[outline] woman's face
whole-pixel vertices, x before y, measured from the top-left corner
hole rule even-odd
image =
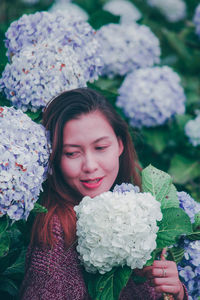
[[[121,140],[117,138],[111,126],[101,112],[96,111],[90,113],[81,115],[79,118],[68,121],[65,125],[63,133],[63,148],[61,160],[61,170],[66,181],[71,187],[83,196],[95,197],[101,193],[109,190],[113,184],[117,176],[119,169],[119,157],[123,150],[123,145]]]

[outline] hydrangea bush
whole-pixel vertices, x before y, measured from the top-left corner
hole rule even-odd
[[[181,20],[185,18],[186,16],[186,5],[184,1],[182,0],[164,0],[166,1],[160,0],[147,0],[147,2],[150,6],[155,7],[164,15],[169,22],[176,22]]]
[[[95,32],[89,23],[83,21],[69,22],[69,18],[65,17],[63,14],[58,12],[53,14],[48,12],[37,12],[34,14],[24,15],[18,20],[11,23],[5,35],[6,36],[5,45],[8,50],[6,55],[11,58],[12,56],[18,54],[19,56],[22,49],[23,48],[30,45],[34,46],[43,42],[43,41],[50,40],[58,46],[62,47],[69,44],[78,56],[80,66],[84,71],[88,81],[92,81],[98,78],[102,65],[100,53],[100,46],[95,36]]]
[[[186,123],[185,128],[185,133],[189,139],[190,143],[195,147],[200,145],[200,114],[193,120],[191,120]]]
[[[29,109],[35,111],[46,106],[47,102],[61,92],[65,90],[86,86],[87,79],[83,70],[79,64],[79,60],[77,55],[69,45],[60,46],[54,41],[47,41],[42,44],[33,45],[22,49],[19,54],[13,57],[11,64],[7,64],[0,80],[0,87],[5,93],[7,98],[12,102],[14,106],[25,111]]]
[[[42,184],[46,177],[49,154],[49,145],[47,136],[43,126],[34,122],[20,110],[16,110],[12,107],[0,107],[0,215],[8,215],[13,220],[27,219],[28,216],[38,198],[42,188]]]
[[[102,75],[113,77],[115,75],[124,75],[130,72],[139,68],[145,67],[152,66],[160,61],[160,48],[158,39],[146,25],[140,25],[136,24],[110,24],[103,26],[98,30],[97,35],[98,41],[101,43],[103,64]]]
[[[189,240],[180,240],[179,246],[183,247],[185,251],[182,259],[178,266],[179,274],[182,281],[186,286],[188,291],[190,300],[197,300],[200,295],[200,240],[193,241]],[[190,219],[193,224],[195,221],[195,217],[200,211],[200,203],[196,202],[190,195],[185,192],[179,192],[177,193],[180,203],[180,207],[187,213]]]
[[[185,96],[184,91],[180,83],[180,79],[177,73],[173,71],[170,67],[166,66],[162,67],[156,67],[140,69],[127,75],[118,91],[119,93],[116,104],[123,109],[124,113],[129,120],[132,126],[140,128],[143,126],[150,127],[164,124],[167,120],[176,114],[183,114],[185,111]]]
[[[104,4],[103,9],[113,14],[114,15],[119,15],[120,17],[120,23],[130,23],[136,21],[138,21],[141,17],[142,16],[140,11],[139,11],[134,4],[129,1],[125,0],[111,0],[107,2]]]
[[[193,16],[193,21],[195,25],[196,29],[196,33],[200,38],[200,4],[196,7],[194,17]]]
[[[146,261],[151,258],[151,253],[156,247],[156,234],[158,229],[156,221],[162,219],[160,205],[150,193],[137,193],[132,189],[123,193],[119,191],[107,192],[93,198],[86,196],[75,209],[78,218],[77,223],[78,244],[77,249],[80,254],[81,259],[85,267],[88,272],[94,272],[98,270],[101,274],[110,271],[113,267],[126,264],[133,269],[138,268],[142,268]]]

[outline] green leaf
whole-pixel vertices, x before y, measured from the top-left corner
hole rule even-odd
[[[176,115],[175,119],[176,119],[177,124],[180,130],[184,131],[184,128],[187,122],[193,118],[192,115],[186,114],[182,114],[184,115]]]
[[[90,24],[94,29],[98,29],[104,25],[108,24],[109,23],[119,23],[120,18],[119,16],[115,16],[107,11],[99,10],[95,11],[90,17],[88,21]]]
[[[24,271],[25,263],[26,249],[23,249],[18,257],[15,262],[4,271],[3,275],[10,275],[22,273],[23,275]]]
[[[177,154],[172,158],[170,167],[169,172],[172,176],[174,180],[175,183],[180,184],[184,184],[200,176],[200,165],[199,161],[195,159],[191,159],[178,154]]]
[[[168,248],[168,251],[174,262],[175,261],[177,265],[182,259],[184,255],[184,248],[176,247],[172,247],[174,248]]]
[[[16,296],[18,293],[18,287],[16,285],[11,279],[7,278],[0,277],[0,290],[6,292],[11,295],[14,296]]]
[[[196,240],[200,240],[200,231],[196,231],[198,232],[193,232],[190,234],[186,236],[186,238],[193,241]]]
[[[42,118],[42,110],[40,109],[39,108],[36,112],[28,111],[25,113],[34,121],[40,122]]]
[[[46,213],[48,210],[43,206],[36,202],[32,211],[34,213]]]
[[[0,257],[5,255],[9,250],[10,242],[10,238],[8,233],[6,232],[5,232],[1,235],[0,240]]]
[[[132,271],[129,267],[125,266],[123,267],[114,268],[110,271],[103,275],[98,273],[96,274],[88,274],[87,272],[86,277],[87,277],[86,282],[88,282],[88,289],[89,293],[93,300],[118,300],[121,291],[126,285],[132,273]]]
[[[183,234],[191,234],[192,232],[192,224],[191,224],[189,216],[185,213],[183,209],[179,208],[167,208],[162,210],[163,216],[162,220],[158,222],[159,229],[157,235],[157,248],[163,248],[169,246],[170,246],[176,243],[178,238]]]
[[[164,126],[163,128],[158,127],[156,128],[143,128],[141,132],[145,139],[148,144],[158,153],[162,153],[162,152],[166,147],[169,141],[169,130],[165,130]]]
[[[9,226],[9,222],[7,217],[5,216],[4,216],[0,218],[0,239],[1,237],[4,233],[8,227]]]
[[[196,215],[195,213],[195,222],[193,224],[193,229],[194,231],[198,229],[200,229],[200,213],[199,211]]]
[[[142,188],[144,192],[149,192],[155,197],[157,201],[161,202],[161,208],[175,207],[179,207],[179,201],[178,203],[177,193],[175,188],[172,184],[172,179],[170,175],[150,165],[149,166],[145,168],[142,172]]]

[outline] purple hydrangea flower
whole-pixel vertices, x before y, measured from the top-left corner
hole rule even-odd
[[[140,188],[137,186],[132,185],[134,184],[127,183],[123,183],[120,185],[116,184],[113,190],[113,192],[124,193],[132,191],[136,192],[134,193],[138,193],[140,192]]]
[[[148,27],[144,25],[139,25],[135,23],[131,24],[109,24],[101,27],[97,32],[97,38],[101,45],[102,53],[102,57],[104,65],[102,71],[102,75],[112,77],[116,75],[124,75],[130,72],[139,68],[145,67],[152,66],[160,61],[160,49],[159,42],[158,38],[154,35]]]
[[[196,241],[185,241],[185,252],[184,257],[178,265],[179,275],[184,284],[185,284],[189,294],[192,300],[198,300],[198,298],[200,294],[200,264],[200,241],[198,240]]]
[[[196,29],[196,33],[199,37],[200,39],[200,4],[196,7],[194,17],[193,16],[193,21],[195,25]]]
[[[142,126],[151,127],[161,125],[176,114],[183,114],[185,110],[185,102],[186,98],[182,87],[180,83],[180,79],[177,73],[175,73],[168,65],[163,67],[156,67],[140,69],[128,74],[118,91],[119,93],[116,104],[123,109],[124,113],[129,119],[131,126],[141,128]]]
[[[185,128],[185,133],[189,139],[190,143],[195,147],[200,145],[200,114],[193,120],[191,120],[186,123]]]
[[[42,184],[46,177],[50,149],[47,135],[43,126],[34,122],[20,110],[16,110],[12,107],[0,107],[0,215],[4,215],[6,214],[13,220],[26,219],[33,208],[34,204],[37,200],[42,189]]]
[[[157,8],[165,17],[169,22],[177,22],[185,18],[186,16],[186,5],[184,1],[182,0],[167,0],[163,1],[159,0],[147,0],[147,3],[151,6]]]
[[[193,199],[190,195],[183,191],[181,192],[177,192],[177,194],[179,201],[180,207],[187,213],[190,218],[191,222],[194,223],[195,219],[195,213],[196,215],[199,211],[200,213],[200,203],[199,203]]]
[[[8,49],[7,54],[11,61],[13,55],[19,55],[22,49],[28,46],[33,46],[38,45],[44,41],[48,40],[52,40],[58,48],[69,44],[78,57],[80,67],[84,70],[86,81],[92,81],[98,78],[102,65],[100,53],[100,46],[96,38],[94,29],[87,22],[81,21],[74,22],[74,21],[69,22],[69,18],[65,17],[62,13],[37,12],[34,14],[24,15],[16,21],[12,22],[5,35],[6,36],[5,45]]]
[[[19,55],[13,56],[11,64],[7,64],[0,80],[0,87],[4,92],[7,98],[12,102],[14,106],[25,111],[28,109],[35,111],[43,107],[54,97],[62,91],[86,86],[87,79],[85,77],[84,70],[79,65],[78,56],[69,45],[61,46],[57,46],[57,42],[47,41],[45,43],[27,47],[22,49]]]
[[[111,0],[107,2],[104,4],[103,9],[113,14],[113,15],[117,15],[120,16],[120,23],[129,23],[133,22],[138,21],[141,17],[142,16],[140,12],[136,7],[134,4],[129,1],[125,0]]]

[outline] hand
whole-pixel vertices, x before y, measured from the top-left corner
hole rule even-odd
[[[156,291],[162,293],[168,293],[173,295],[175,299],[179,300],[183,300],[184,296],[184,290],[182,284],[179,279],[177,267],[174,261],[160,260],[158,261],[154,261],[153,265],[151,266],[145,267],[141,270],[136,270],[136,274],[143,276],[150,280],[151,285],[154,286]]]

